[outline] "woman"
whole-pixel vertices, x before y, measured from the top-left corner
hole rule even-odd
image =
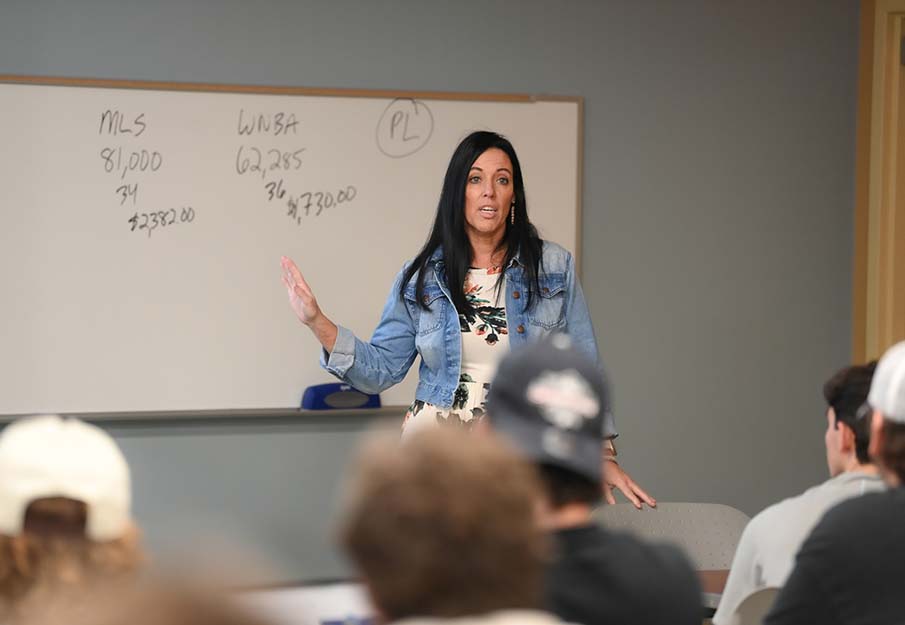
[[[566,332],[576,345],[598,361],[595,337],[571,254],[556,244],[541,240],[527,215],[525,190],[518,158],[510,142],[496,133],[480,131],[468,135],[455,150],[447,170],[431,234],[423,249],[398,275],[371,340],[365,343],[324,315],[304,278],[290,258],[282,258],[283,278],[293,310],[323,346],[322,363],[327,370],[359,390],[376,393],[402,380],[418,354],[422,357],[415,400],[405,415],[404,434],[440,422],[472,425],[482,416],[484,399],[497,363],[509,348],[516,349],[532,340],[553,332]],[[609,440],[606,499],[613,502],[611,487],[619,488],[636,507],[656,504],[615,462],[615,427],[611,417],[605,427]]]

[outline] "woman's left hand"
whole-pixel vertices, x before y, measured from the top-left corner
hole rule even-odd
[[[617,462],[605,458],[603,467],[604,471],[603,491],[605,500],[608,504],[615,504],[616,502],[613,492],[614,488],[619,490],[638,510],[642,509],[642,504],[646,503],[649,507],[656,507],[656,500],[639,487]]]

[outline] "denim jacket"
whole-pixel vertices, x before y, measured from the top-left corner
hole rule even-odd
[[[398,294],[405,267],[397,275],[378,324],[369,342],[360,341],[348,328],[340,326],[333,350],[329,355],[322,351],[321,362],[323,367],[341,380],[364,392],[377,393],[401,381],[419,354],[421,359],[415,398],[440,407],[450,408],[459,381],[462,345],[460,322],[446,283],[442,250],[438,249],[427,263],[422,300],[428,309],[421,307],[415,298],[417,273],[405,287],[403,298]],[[558,244],[543,241],[539,294],[532,291],[530,308],[526,309],[529,284],[517,253],[506,269],[506,314],[510,348],[516,350],[533,340],[554,332],[567,333],[578,348],[586,352],[595,362],[599,362],[596,341],[587,306],[576,275],[573,256]],[[608,415],[605,430],[608,437],[616,434],[612,419]]]

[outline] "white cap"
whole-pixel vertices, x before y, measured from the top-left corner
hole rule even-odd
[[[130,523],[130,505],[131,493],[129,468],[123,455],[113,439],[100,428],[75,419],[56,416],[40,416],[21,419],[7,426],[0,434],[0,533],[10,536],[19,535],[23,529],[26,509],[31,502],[41,498],[64,497],[84,502],[87,507],[86,532],[88,538],[97,541],[106,541],[122,537]]]
[[[876,368],[868,397],[868,402],[871,407],[883,414],[886,420],[905,424],[905,340],[891,347],[880,360]]]

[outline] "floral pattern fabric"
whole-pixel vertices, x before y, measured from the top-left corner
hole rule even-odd
[[[461,331],[465,333],[473,332],[478,336],[483,336],[486,343],[494,346],[499,340],[500,335],[508,335],[505,306],[499,307],[494,305],[496,301],[496,278],[490,283],[479,274],[473,274],[477,270],[472,270],[466,275],[465,290],[466,301],[473,307],[473,312],[459,315]],[[499,275],[499,268],[487,269],[483,276]],[[493,303],[488,297],[495,297]]]
[[[459,382],[450,408],[446,409],[418,400],[414,401],[407,411],[403,424],[403,434],[407,435],[420,428],[441,425],[451,425],[470,428],[480,421],[484,414],[487,393],[498,362],[508,351],[508,332],[504,297],[505,291],[504,282],[497,286],[501,268],[471,269],[466,276],[464,288],[466,299],[473,308],[472,312],[459,315],[462,343],[462,361]]]

